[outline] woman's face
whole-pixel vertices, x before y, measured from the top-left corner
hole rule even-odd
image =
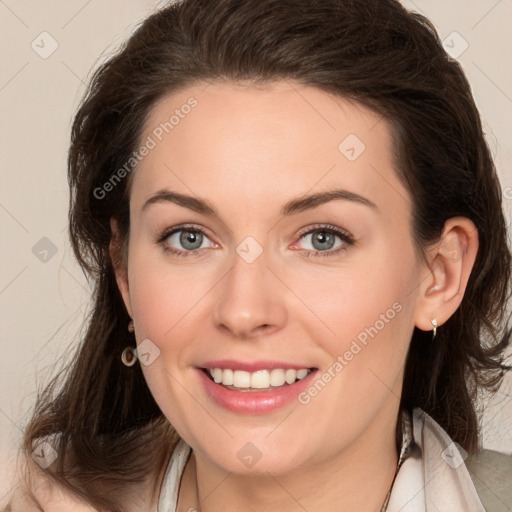
[[[166,417],[202,459],[233,473],[264,472],[275,474],[315,464],[363,446],[390,445],[397,415],[405,358],[418,313],[418,285],[422,271],[411,234],[411,200],[394,169],[389,126],[385,120],[360,105],[313,88],[283,81],[261,88],[223,83],[199,84],[166,97],[156,105],[146,123],[138,153],[141,160],[134,172],[130,202],[130,226],[127,280],[118,275],[118,282],[135,325],[140,361],[151,392]],[[217,382],[206,376],[212,368]]]

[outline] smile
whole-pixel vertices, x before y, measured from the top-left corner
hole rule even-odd
[[[235,370],[227,368],[210,368],[205,370],[207,371],[215,383],[220,384],[229,388],[244,391],[248,391],[252,389],[269,389],[286,385],[290,385],[305,378],[312,370],[308,368],[298,369],[284,369],[280,368],[268,369],[263,369],[252,372],[240,370]]]
[[[219,406],[232,412],[246,414],[258,414],[271,413],[294,403],[298,405],[297,396],[312,383],[319,369],[314,367],[308,368],[275,361],[256,361],[244,363],[231,360],[209,362],[194,369],[208,400]]]

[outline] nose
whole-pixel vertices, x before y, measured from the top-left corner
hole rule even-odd
[[[267,266],[267,260],[264,253],[250,264],[236,253],[233,259],[233,265],[218,287],[218,297],[214,309],[214,321],[217,328],[225,331],[235,338],[246,340],[252,339],[262,335],[270,335],[282,329],[286,321],[285,292],[283,288],[283,284]]]

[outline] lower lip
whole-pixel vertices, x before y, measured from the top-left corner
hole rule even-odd
[[[317,370],[313,370],[304,378],[290,385],[285,385],[281,387],[262,391],[237,391],[229,389],[209,379],[202,369],[197,369],[198,373],[206,392],[211,399],[219,405],[228,410],[239,413],[256,414],[274,411],[285,406],[297,398],[300,393],[309,386]]]

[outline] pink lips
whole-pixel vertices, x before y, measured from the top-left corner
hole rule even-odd
[[[229,389],[221,384],[214,383],[206,373],[206,368],[227,368],[252,372],[262,369],[287,368],[295,369],[308,368],[305,366],[273,361],[242,362],[231,360],[223,360],[221,361],[210,361],[202,364],[200,368],[196,368],[197,375],[208,397],[218,405],[232,412],[248,414],[258,414],[272,412],[296,400],[299,394],[309,386],[317,373],[316,369],[312,370],[306,377],[291,384],[260,391],[241,391]]]

